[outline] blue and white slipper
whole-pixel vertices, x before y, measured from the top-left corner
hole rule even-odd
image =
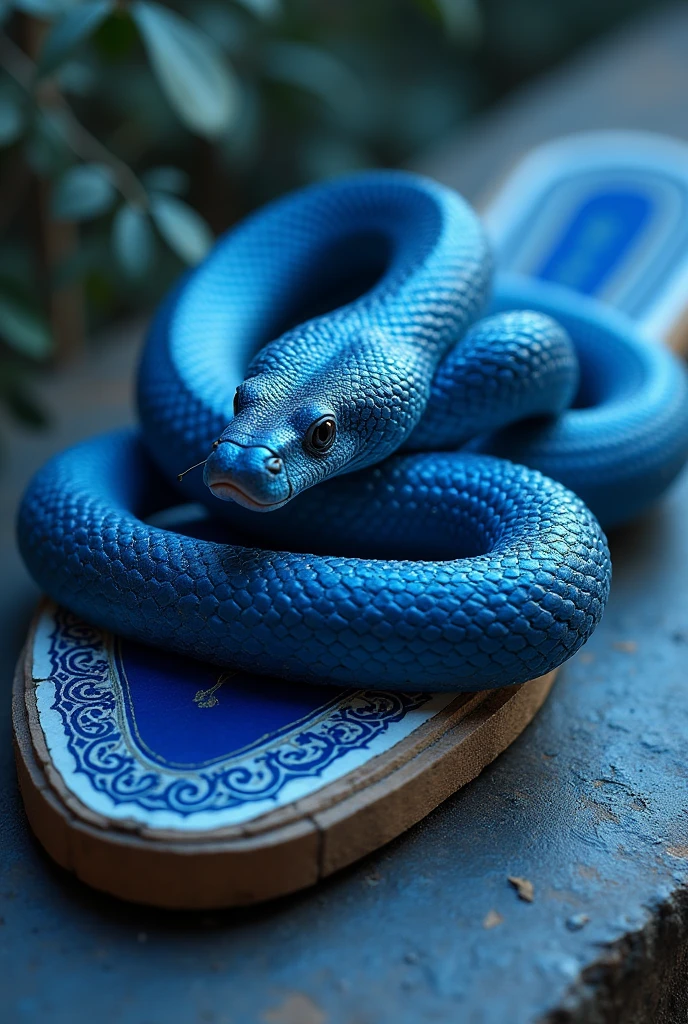
[[[476,775],[520,734],[546,699],[555,674],[516,687],[476,694],[409,694],[262,683],[256,688],[247,677],[109,636],[47,602],[39,610],[17,671],[14,698],[14,721],[20,782],[30,824],[52,858],[90,885],[123,898],[166,907],[214,907],[252,903],[307,887],[399,835]],[[556,140],[527,155],[502,186],[485,215],[500,267],[570,286],[626,310],[651,336],[679,348],[688,340],[688,147],[673,140],[611,131]]]

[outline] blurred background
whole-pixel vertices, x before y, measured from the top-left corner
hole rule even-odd
[[[445,138],[453,137],[518,85],[556,65],[583,44],[652,6],[651,0],[303,0],[176,0],[170,3],[121,0],[0,0],[0,398],[5,416],[39,429],[48,419],[34,384],[36,376],[78,357],[95,328],[125,313],[150,309],[184,266],[200,261],[216,234],[256,205],[295,186],[358,168],[407,164]]]

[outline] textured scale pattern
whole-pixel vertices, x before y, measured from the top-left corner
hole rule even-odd
[[[328,510],[341,527],[344,547],[357,533],[358,510],[364,506],[368,524],[384,514],[388,526],[383,548],[401,547],[431,560],[401,560],[278,552],[201,540],[143,524],[140,517],[153,511],[165,491],[134,435],[122,434],[99,438],[61,454],[33,481],[22,515],[22,546],[30,570],[79,615],[118,632],[209,660],[283,678],[398,689],[468,690],[525,681],[568,659],[592,633],[607,599],[610,569],[607,545],[592,515],[576,497],[540,474],[501,460],[439,454],[392,458],[380,467],[328,485]],[[306,523],[320,504],[317,488],[304,494],[301,511]],[[430,518],[436,524],[426,545],[418,541]],[[431,561],[434,553],[453,551],[464,556]]]
[[[342,423],[356,410],[368,410],[364,418],[356,416],[348,439],[356,449],[356,469],[380,460],[399,446],[419,419],[428,400],[433,371],[444,354],[475,319],[487,303],[492,264],[478,217],[457,194],[413,175],[378,172],[304,190],[261,210],[219,242],[210,257],[163,307],[150,333],[139,376],[139,409],[144,436],[151,441],[150,452],[168,477],[205,457],[213,440],[232,422],[234,390],[250,375],[270,370],[269,388],[262,387],[263,409],[250,411],[246,429],[256,433],[268,422],[274,429],[275,409],[286,400],[292,406],[302,394],[315,368],[325,375],[319,387],[340,400]],[[391,387],[398,389],[397,416],[380,431]],[[328,308],[364,288],[364,294],[334,310]],[[305,319],[323,305],[328,312]],[[155,439],[166,437],[174,443],[160,445]]]
[[[654,353],[625,320],[607,318],[599,306],[528,282],[498,282],[492,297],[490,260],[479,221],[453,192],[416,176],[381,171],[307,189],[264,209],[219,241],[207,261],[184,279],[160,308],[144,351],[138,385],[142,436],[122,432],[89,441],[54,458],[33,480],[19,513],[19,540],[28,567],[46,592],[84,618],[111,630],[223,665],[292,680],[414,690],[470,690],[521,682],[560,665],[587,640],[603,613],[610,581],[609,552],[594,511],[613,521],[644,503],[632,489],[634,460],[649,500],[668,484],[688,455],[688,391],[685,373],[667,353]],[[153,525],[157,511],[181,501],[202,501],[214,515],[214,526]],[[213,496],[197,470],[173,488],[177,472],[204,459],[206,484],[229,479],[268,515]],[[304,439],[308,422],[323,413],[337,420],[336,441],[325,455],[308,455]],[[594,502],[592,512],[568,488],[537,471],[542,468]],[[485,454],[501,450],[535,469]]]
[[[404,447],[414,450],[457,449],[469,440],[499,427],[535,417],[559,415],[570,406],[578,389],[579,373],[578,359],[572,341],[563,327],[549,316],[529,310],[515,310],[487,317],[471,327],[459,345],[452,347],[437,369],[431,387],[431,398],[418,425]]]
[[[494,311],[535,308],[555,318],[574,340],[580,371],[579,391],[573,406],[547,424],[513,421],[508,431],[495,421],[492,434],[481,439],[476,449],[521,462],[561,481],[583,499],[606,528],[634,519],[657,500],[685,465],[688,455],[688,376],[684,364],[661,345],[645,340],[624,314],[558,286],[510,275],[499,278],[491,306]]]

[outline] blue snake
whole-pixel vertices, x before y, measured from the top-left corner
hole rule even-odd
[[[49,595],[85,619],[121,634],[254,674],[348,686],[414,690],[473,690],[523,682],[563,663],[590,637],[604,610],[610,583],[610,558],[602,527],[638,513],[667,487],[688,457],[688,383],[679,361],[641,338],[630,323],[588,299],[524,280],[493,280],[489,252],[478,217],[457,194],[424,178],[397,172],[372,172],[305,189],[262,209],[219,241],[205,262],[186,276],[163,303],[150,332],[140,366],[138,395],[142,432],[123,431],[90,440],[53,458],[33,479],[19,511],[19,542],[30,572]],[[160,509],[202,501],[215,516],[194,526],[160,519]],[[200,467],[175,484],[178,472],[196,462]]]

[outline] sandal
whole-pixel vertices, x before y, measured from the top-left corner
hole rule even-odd
[[[13,703],[18,772],[25,806],[32,828],[51,857],[91,886],[125,899],[164,907],[205,908],[249,904],[307,887],[389,842],[475,777],[526,728],[549,694],[556,672],[520,685],[475,693],[428,694],[342,689],[264,681],[254,690],[249,676],[120,639],[82,622],[46,600],[37,613],[17,669]],[[600,133],[559,140],[535,150],[511,173],[485,214],[500,267],[570,286],[624,309],[654,336],[677,349],[688,346],[685,296],[688,292],[688,147],[677,142],[625,133]]]

